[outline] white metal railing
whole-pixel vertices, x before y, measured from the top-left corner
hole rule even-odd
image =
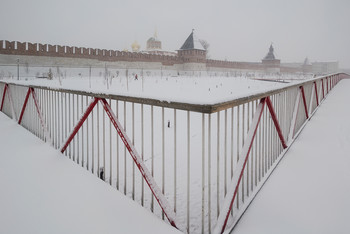
[[[271,173],[300,131],[328,93],[347,74],[334,74],[254,95],[212,105],[198,105],[186,103],[163,102],[158,100],[112,95],[106,95],[76,90],[56,89],[40,86],[28,86],[0,81],[0,110],[37,136],[50,144],[72,160],[168,222],[185,232],[192,233],[219,233],[232,228]]]

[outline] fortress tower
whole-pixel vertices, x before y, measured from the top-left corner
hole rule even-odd
[[[262,64],[264,67],[266,72],[271,73],[279,73],[280,71],[280,60],[275,58],[274,51],[274,49],[271,43],[269,50],[269,51],[266,56],[262,59]]]
[[[183,62],[188,63],[205,63],[206,61],[206,51],[202,45],[199,40],[194,34],[194,30],[193,29],[191,33],[188,37],[184,43],[178,51],[178,55]]]

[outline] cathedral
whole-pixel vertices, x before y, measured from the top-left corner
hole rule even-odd
[[[158,39],[157,32],[158,31],[155,31],[153,37],[151,37],[147,40],[146,45],[146,50],[141,50],[141,48],[140,44],[136,41],[135,41],[131,44],[132,52],[140,52],[145,54],[162,55],[173,56],[177,56],[177,53],[175,52],[170,51],[166,51],[162,49],[162,42]]]
[[[160,40],[158,40],[157,33],[155,30],[154,36],[148,39],[147,42],[146,50],[149,51],[161,51],[162,49],[162,44]]]

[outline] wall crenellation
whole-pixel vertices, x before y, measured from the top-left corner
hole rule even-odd
[[[78,58],[82,58],[95,59],[105,61],[136,61],[159,62],[166,62],[168,65],[170,60],[174,64],[180,61],[174,56],[150,55],[151,54],[128,52],[111,50],[80,47],[55,45],[35,43],[26,42],[20,43],[22,42],[2,40],[0,42],[0,54],[20,55],[37,56],[63,57]]]
[[[195,56],[168,55],[153,54],[138,52],[133,52],[113,50],[68,46],[46,44],[1,40],[0,40],[0,54],[17,55],[38,56],[59,57],[76,58],[93,59],[102,61],[113,62],[123,61],[128,62],[158,62],[166,66],[171,66],[188,63],[196,63],[203,64],[208,68],[240,69],[259,70],[265,69],[263,63],[253,62],[243,62],[227,61],[206,59],[205,56],[199,58]],[[281,71],[290,71],[297,72],[297,69],[282,68]],[[186,51],[182,53],[188,53],[192,51]]]

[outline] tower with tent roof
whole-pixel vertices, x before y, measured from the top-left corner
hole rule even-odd
[[[305,73],[312,73],[312,65],[309,60],[308,57],[306,57],[303,64],[302,65],[302,72]]]
[[[262,64],[264,67],[266,72],[271,73],[279,73],[280,71],[280,60],[275,57],[274,53],[274,49],[272,43],[271,44],[269,50],[267,54],[262,60]]]
[[[178,56],[185,62],[204,63],[205,63],[206,57],[206,51],[199,40],[194,33],[193,29],[191,33],[187,38],[184,43],[178,51]]]

